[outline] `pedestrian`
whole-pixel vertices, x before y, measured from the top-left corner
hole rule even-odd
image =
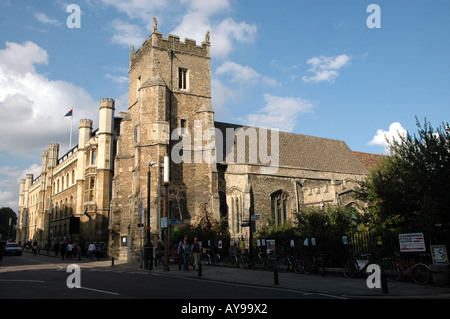
[[[57,256],[60,250],[60,244],[59,240],[54,244],[54,248],[55,256]]]
[[[65,259],[67,248],[67,243],[64,241],[63,241],[60,246],[60,250],[62,259],[63,260]]]
[[[160,265],[163,266],[164,266],[164,261],[162,257],[163,257],[164,251],[164,246],[160,240],[159,236],[156,236],[156,240],[155,257],[155,266],[159,265],[158,264],[158,260],[160,261]]]
[[[5,245],[3,241],[0,239],[0,262],[2,259],[4,254],[4,250],[5,246],[3,245]]]
[[[96,250],[96,246],[95,245],[93,242],[91,242],[88,247],[87,256],[92,262],[93,256]]]
[[[183,255],[184,251],[183,244],[185,239],[187,242],[187,236],[184,236],[184,238],[180,240],[177,250],[178,256],[179,256],[179,260],[178,267],[180,271],[181,269],[181,265],[184,264],[184,259]]]
[[[32,247],[33,254],[37,254],[38,244],[37,246],[37,242],[38,241],[34,240]]]
[[[68,260],[69,259],[71,259],[72,255],[73,245],[69,242],[66,247],[66,252]]]
[[[183,250],[182,256],[184,264],[184,267],[183,267],[185,271],[189,270],[189,266],[190,250],[189,244],[187,238],[187,236],[185,236],[185,237],[182,244],[182,252]]]
[[[197,270],[200,264],[200,245],[196,237],[195,236],[194,241],[191,247],[191,250],[193,254],[194,260],[194,268]]]

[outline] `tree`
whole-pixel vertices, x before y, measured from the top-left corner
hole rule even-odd
[[[371,172],[370,176],[361,184],[360,198],[369,204],[368,213],[371,219],[371,223],[377,228],[404,231],[421,231],[430,233],[444,231],[450,231],[450,215],[449,211],[450,199],[450,125],[444,123],[435,130],[426,120],[423,127],[416,118],[419,133],[412,135],[408,134],[390,143],[390,155],[383,159],[381,165]]]
[[[0,208],[0,230],[1,238],[4,239],[8,239],[17,237],[16,236],[14,226],[17,222],[17,216],[16,214],[11,208],[7,207],[2,207],[4,208]],[[9,234],[9,238],[8,237]]]

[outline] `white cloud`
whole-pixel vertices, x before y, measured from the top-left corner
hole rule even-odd
[[[256,83],[260,81],[264,84],[270,86],[282,86],[276,79],[261,75],[252,68],[248,66],[244,66],[231,61],[226,61],[214,71],[216,75],[228,76],[233,83],[246,84],[250,85]]]
[[[375,135],[372,140],[367,144],[369,145],[376,146],[380,146],[384,148],[383,153],[389,153],[389,143],[392,143],[394,141],[399,141],[401,136],[407,136],[407,130],[405,130],[399,122],[393,122],[389,127],[389,131],[385,131],[381,129],[378,129]]]
[[[0,113],[3,121],[0,127],[0,135],[9,137],[0,139],[0,150],[15,155],[23,155],[46,149],[51,142],[61,143],[61,151],[67,151],[69,142],[70,124],[70,118],[63,118],[67,111],[74,107],[74,115],[75,119],[90,118],[94,120],[98,118],[98,102],[93,101],[92,97],[82,88],[65,81],[52,81],[43,75],[37,73],[34,67],[37,63],[48,64],[48,53],[31,41],[21,44],[6,42],[6,49],[0,49]],[[77,124],[74,120],[74,136],[77,136]]]
[[[177,26],[168,33],[183,37],[187,37],[196,40],[198,44],[204,41],[206,32],[210,31],[212,45],[211,52],[211,57],[224,59],[232,52],[236,43],[248,43],[255,40],[257,29],[256,25],[243,22],[238,22],[226,15],[230,10],[230,2],[226,0],[181,0],[174,9],[174,1],[164,0],[153,1],[150,6],[147,0],[98,0],[105,5],[112,6],[118,11],[126,14],[130,20],[129,22],[115,20],[113,24],[113,33],[112,42],[128,46],[140,46],[151,31],[153,23],[153,17],[157,17],[159,30],[160,23],[178,21]]]
[[[316,57],[311,58],[306,61],[311,67],[308,71],[314,74],[311,76],[303,76],[302,79],[306,82],[312,82],[316,83],[320,82],[325,81],[331,82],[335,80],[339,74],[338,72],[342,67],[347,66],[350,62],[351,57],[343,53],[342,55],[329,57],[324,56]]]
[[[111,39],[112,42],[126,47],[131,47],[132,45],[136,47],[140,47],[146,39],[145,32],[140,26],[134,24],[130,24],[117,19],[112,22],[113,35]]]
[[[34,15],[35,18],[40,22],[46,24],[54,25],[55,26],[59,26],[63,23],[55,19],[53,19],[49,17],[44,13],[40,12],[36,12]]]
[[[35,73],[34,64],[39,64],[48,65],[48,55],[46,51],[34,43],[30,41],[26,41],[23,45],[12,42],[5,42],[6,48],[0,51],[0,64],[3,68],[4,72],[15,74],[24,74],[28,72]]]
[[[35,163],[26,168],[22,169],[15,167],[8,166],[0,167],[0,207],[9,207],[16,212],[18,211],[18,204],[20,184],[21,179],[25,178],[26,174],[33,174],[33,179],[40,175],[41,169],[39,165]],[[2,190],[7,189],[9,190]]]
[[[290,132],[294,129],[298,116],[301,114],[311,111],[314,106],[312,102],[301,98],[289,97],[284,97],[274,96],[270,94],[264,94],[265,105],[259,112],[247,115],[239,120],[243,121],[247,125],[266,128],[276,128],[282,131]]]

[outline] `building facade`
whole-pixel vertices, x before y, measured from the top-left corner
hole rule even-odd
[[[49,148],[42,153],[41,174],[36,178],[31,174],[27,174],[25,179],[21,179],[20,188],[17,234],[17,240],[24,242],[28,240],[36,240],[42,248],[50,242],[50,248],[56,241],[67,241],[71,240],[84,241],[107,242],[108,232],[109,205],[111,194],[111,183],[113,172],[113,163],[118,119],[114,119],[114,99],[102,99],[100,103],[99,116],[99,128],[93,132],[93,122],[89,119],[81,119],[79,127],[79,136],[78,145],[65,154],[59,156],[59,145],[55,143],[50,144]]]
[[[362,153],[352,152],[345,142],[341,141],[215,121],[211,93],[211,65],[209,31],[200,45],[187,38],[183,43],[178,36],[170,35],[165,39],[155,25],[152,33],[138,50],[131,47],[129,77],[129,101],[127,110],[114,117],[114,100],[101,100],[99,130],[92,133],[92,121],[81,120],[78,146],[58,160],[58,145],[53,144],[43,153],[41,177],[35,179],[28,174],[21,184],[18,238],[38,238],[43,241],[69,235],[68,222],[71,216],[78,217],[80,221],[79,237],[87,240],[108,241],[108,256],[129,261],[137,261],[145,239],[145,226],[148,222],[152,234],[161,234],[163,219],[166,185],[168,188],[168,218],[187,225],[195,224],[207,214],[209,218],[227,220],[232,238],[248,240],[249,228],[242,225],[257,214],[256,229],[269,220],[279,226],[294,221],[294,213],[308,207],[330,205],[351,206],[362,212],[365,204],[355,200],[353,195],[358,181],[363,179],[370,170],[360,159]],[[168,184],[164,183],[165,156],[170,158]],[[149,211],[150,220],[145,219]]]

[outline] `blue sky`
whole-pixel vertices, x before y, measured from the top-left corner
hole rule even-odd
[[[72,147],[76,144],[78,123],[81,118],[91,118],[97,128],[99,99],[108,97],[116,99],[116,113],[126,110],[130,45],[139,47],[151,33],[153,16],[158,19],[158,30],[166,37],[171,34],[203,41],[207,30],[211,31],[212,101],[216,120],[221,121],[279,128],[285,131],[343,140],[355,151],[381,153],[385,151],[384,136],[416,132],[415,115],[422,121],[426,117],[435,127],[449,120],[450,82],[450,2],[445,0],[371,1],[355,0],[281,1],[191,0],[93,0],[65,1],[8,0],[0,2],[0,121],[0,207],[7,206],[17,210],[19,181],[28,172],[39,175],[42,152],[53,142],[60,143],[60,156],[69,149],[70,119],[63,115],[74,105],[74,131]],[[380,10],[381,28],[368,28],[367,19],[373,12],[365,12],[369,4],[377,4]],[[81,10],[80,28],[69,28],[66,21],[73,12],[66,12],[69,4],[77,4]]]

